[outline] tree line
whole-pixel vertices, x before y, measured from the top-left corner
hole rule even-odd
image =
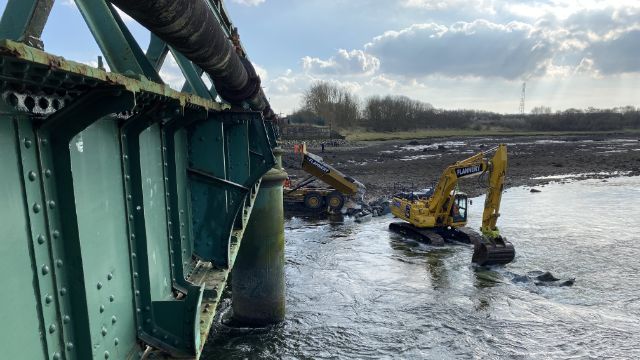
[[[606,109],[571,109],[553,112],[550,107],[541,106],[533,108],[529,114],[500,114],[486,111],[470,110],[452,110],[436,109],[430,104],[402,96],[374,96],[361,101],[350,90],[325,82],[319,82],[312,85],[303,95],[300,109],[286,118],[289,124],[309,124],[327,126],[337,131],[342,130],[363,129],[369,131],[383,132],[406,131],[421,129],[501,129],[523,131],[607,131],[640,128],[640,108],[629,106]]]

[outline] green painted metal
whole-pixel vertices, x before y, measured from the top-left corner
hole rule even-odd
[[[150,42],[146,53],[146,57],[152,65],[156,71],[160,70],[169,51],[169,48],[165,42],[155,35],[156,34],[151,33],[150,38]]]
[[[39,39],[40,38],[53,4],[54,0],[8,0],[5,11],[0,22],[0,39],[8,39],[28,42],[32,45],[42,48],[42,45]]]
[[[126,222],[122,221],[126,216],[124,202],[115,199],[124,199],[121,161],[119,156],[113,156],[119,153],[119,130],[117,122],[112,118],[105,118],[93,124],[70,140],[71,165],[73,174],[73,184],[76,206],[81,255],[82,259],[90,259],[90,271],[83,271],[90,333],[93,346],[91,352],[99,354],[107,352],[114,358],[125,358],[136,349],[136,338],[132,283],[131,274],[131,265],[127,256],[129,248]],[[86,354],[91,354],[88,348]]]
[[[185,87],[188,92],[191,92],[201,97],[215,99],[215,94],[210,93],[201,78],[203,71],[191,62],[183,55],[171,48],[171,52],[185,77],[186,81]]]
[[[119,15],[115,10],[112,5],[104,1],[88,0],[75,0],[80,11],[106,59],[109,66],[112,70],[120,73],[132,75],[143,75],[153,81],[162,83],[162,80],[122,21]]]
[[[35,158],[36,139],[32,134],[20,133],[18,123],[27,121],[24,116],[15,116],[0,120],[0,151],[3,171],[0,177],[0,197],[4,205],[0,208],[0,217],[3,227],[3,239],[0,243],[0,270],[9,275],[3,279],[2,284],[11,294],[3,298],[2,305],[5,309],[0,315],[0,324],[16,324],[13,328],[1,328],[0,332],[5,339],[20,339],[20,341],[3,341],[3,357],[16,359],[23,358],[47,358],[48,348],[53,352],[58,352],[60,345],[59,339],[54,340],[50,347],[40,339],[40,334],[46,334],[45,324],[59,324],[55,309],[54,298],[47,298],[56,292],[50,277],[40,275],[44,265],[51,268],[47,250],[45,231],[45,222],[41,212],[35,213],[36,205],[42,208],[42,201],[39,189],[40,176]],[[6,109],[0,110],[6,114]]]
[[[188,81],[188,93],[173,91],[156,76],[169,48],[153,35],[148,51],[144,55],[113,7],[104,1],[76,0],[79,7],[114,73],[69,61],[16,41],[0,40],[0,192],[0,224],[7,240],[0,244],[0,269],[15,274],[1,283],[13,292],[0,305],[16,311],[0,314],[0,333],[20,340],[3,346],[3,358],[54,359],[135,359],[150,354],[197,359],[212,326],[216,308],[237,255],[257,198],[262,176],[276,163],[271,149],[276,146],[272,123],[264,121],[257,112],[229,111],[229,105],[215,101],[215,90],[207,89],[201,79],[202,71],[179,53],[175,54]],[[11,0],[0,24],[0,35],[28,43],[24,36],[39,36],[50,8],[30,6],[37,2]],[[220,1],[210,1],[212,10],[228,32],[232,26]]]

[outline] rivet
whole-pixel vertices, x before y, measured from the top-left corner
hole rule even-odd
[[[57,259],[59,260],[56,260],[56,265],[59,269],[60,268],[63,266],[63,261],[61,259]]]
[[[39,204],[35,203],[32,208],[33,212],[35,213],[39,213],[41,209],[41,206]]]
[[[42,145],[46,145],[48,144],[48,140],[46,139],[41,139],[41,143]]]
[[[110,295],[109,298],[110,302],[114,302],[115,298],[114,295]]]
[[[113,276],[112,273],[110,273],[107,275],[107,279],[109,280],[112,280]]]
[[[134,217],[131,213],[131,215],[129,215],[129,219],[132,220],[134,219]]]
[[[45,169],[45,173],[44,171],[46,177],[49,178],[50,178],[52,174],[51,171],[52,170],[47,169],[46,171]]]
[[[138,273],[136,272],[134,272],[133,275],[134,278],[138,278]]]
[[[50,270],[48,266],[47,265],[43,265],[41,268],[42,275],[46,275],[48,274]]]
[[[111,321],[113,325],[114,324],[118,321],[117,320],[116,316],[112,316],[112,317]]]
[[[145,309],[145,311],[149,312],[150,311],[150,307],[148,306],[146,306]]]
[[[99,309],[100,313],[102,313],[106,310],[105,309],[104,305],[100,305]]]
[[[37,237],[37,241],[39,245],[44,244],[45,240],[45,236],[41,234]]]
[[[49,200],[48,205],[50,209],[54,209],[56,205],[54,201],[50,201]]]
[[[33,171],[29,171],[28,175],[28,179],[31,181],[35,181],[37,177],[36,173]]]
[[[151,323],[151,320],[152,319],[148,318],[144,321],[147,323]]]
[[[104,326],[101,331],[102,336],[106,336],[107,334],[107,330]]]
[[[131,234],[131,239],[134,240],[135,238],[135,234]]]
[[[63,288],[60,289],[60,294],[61,296],[65,296],[67,293],[67,289],[63,287]]]
[[[61,359],[61,355],[60,354],[56,352],[56,353],[53,354],[52,359],[53,360],[59,360]]]
[[[136,308],[136,311],[138,314],[141,313],[141,309],[140,308]]]
[[[141,206],[137,206],[136,209],[137,211],[141,211],[142,207],[141,209]]]
[[[166,336],[165,334],[163,337],[164,340],[167,340],[168,338],[167,334]]]
[[[140,295],[140,291],[138,290],[136,290],[135,293],[136,296],[139,296]]]
[[[114,344],[116,347],[119,343],[119,340],[120,339],[116,338],[114,340]]]
[[[66,346],[66,350],[68,351],[72,351],[74,347],[73,343],[72,342],[68,342]]]
[[[109,359],[110,355],[108,351],[105,351],[104,355],[105,359]]]
[[[52,235],[54,239],[58,239],[60,235],[59,231],[58,230],[54,230],[52,233]]]
[[[128,155],[124,154],[126,155],[123,155],[123,157],[126,161],[128,159]]]
[[[56,328],[55,324],[51,324],[49,327],[49,333],[53,333],[55,332],[57,328]]]
[[[130,176],[128,175],[126,175],[125,178],[128,182],[130,180]]]
[[[131,195],[127,195],[127,199],[130,200],[132,199],[132,196]]]
[[[99,291],[102,287],[103,286],[101,282],[98,282],[97,284],[97,288]]]
[[[132,253],[131,256],[134,260],[136,257],[136,253]]]
[[[46,295],[45,298],[45,303],[47,304],[51,304],[49,303],[53,302],[53,297],[50,295]]]
[[[64,324],[68,324],[70,321],[70,317],[67,315],[66,314],[63,318],[63,322]]]

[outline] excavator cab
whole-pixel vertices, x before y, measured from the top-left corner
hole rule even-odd
[[[465,226],[467,221],[468,197],[468,195],[463,193],[457,193],[454,198],[454,202],[451,209],[451,216],[453,221],[452,225],[457,226]]]

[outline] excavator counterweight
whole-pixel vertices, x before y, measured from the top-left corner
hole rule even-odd
[[[415,238],[434,245],[443,245],[446,240],[474,244],[473,262],[480,265],[507,264],[515,258],[515,250],[513,245],[501,236],[496,226],[507,167],[507,146],[502,144],[494,148],[448,166],[442,174],[436,186],[424,193],[395,194],[390,208],[393,215],[405,221],[390,223],[390,230]],[[456,190],[460,178],[483,175],[488,172],[488,185],[483,214],[482,225],[479,233],[466,227],[467,221],[468,196]]]

